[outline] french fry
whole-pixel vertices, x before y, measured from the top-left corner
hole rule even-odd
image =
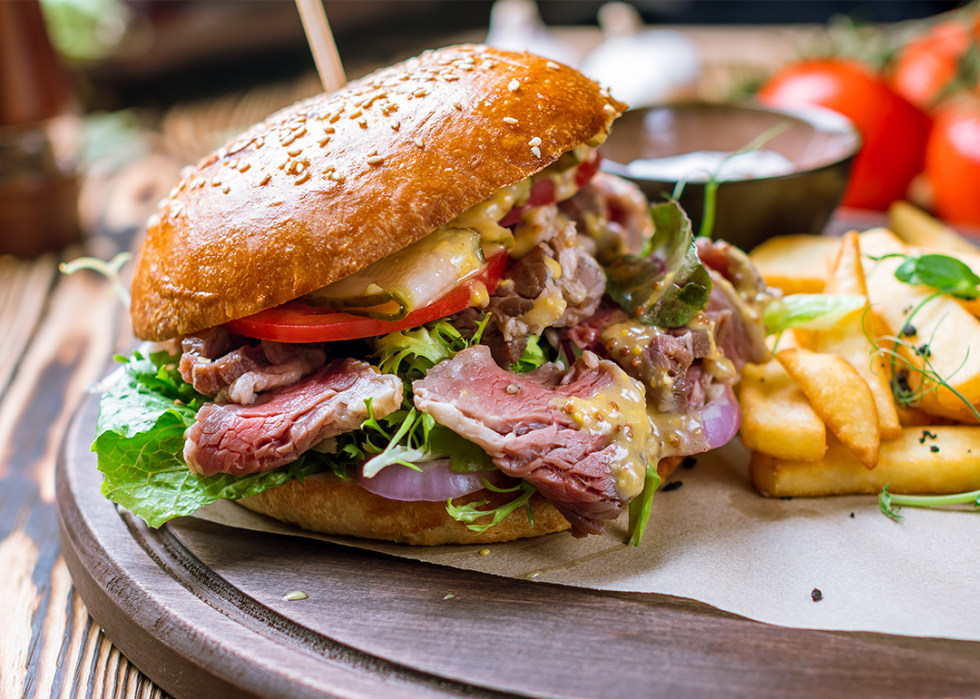
[[[816,352],[841,356],[855,369],[860,377],[867,383],[875,402],[881,439],[889,440],[901,437],[902,429],[896,409],[887,371],[882,356],[874,351],[869,336],[875,336],[874,318],[865,312],[867,304],[864,310],[848,315],[835,328],[825,331],[812,331],[812,338],[806,346]],[[824,294],[849,294],[867,297],[867,289],[861,258],[858,233],[850,232],[844,236],[833,268],[830,273]]]
[[[748,448],[784,459],[799,461],[812,461],[822,459],[826,451],[826,426],[815,412],[798,386],[777,360],[761,365],[746,364],[739,386],[739,397],[743,413],[743,420],[740,433],[743,444]]]
[[[950,228],[925,212],[906,202],[900,201],[892,204],[888,211],[889,226],[896,236],[911,246],[915,246],[932,251],[949,253],[955,256],[962,254],[973,256],[980,256],[980,249]]]
[[[906,343],[915,347],[927,346],[930,364],[935,373],[945,380],[973,404],[980,404],[980,322],[949,295],[943,295],[931,300],[915,313],[912,323],[914,333],[902,338]],[[870,301],[892,335],[898,335],[905,325],[909,314],[934,293],[930,288],[908,285],[895,277],[895,270],[902,262],[901,258],[890,258],[876,262],[865,257],[864,263]],[[877,229],[861,234],[861,249],[864,254],[877,257],[892,253],[908,254],[910,249],[886,229]],[[943,406],[962,413],[965,406],[954,393],[941,386],[931,395]],[[923,355],[899,346],[902,356],[914,367],[921,370],[925,364]],[[920,408],[929,412],[934,399],[926,395]]]
[[[926,427],[936,425],[948,425],[955,424],[956,421],[930,414],[918,408],[897,406],[897,412],[901,423],[904,428],[911,427]]]
[[[867,384],[850,364],[840,356],[828,354],[819,354],[803,348],[780,350],[775,357],[801,388],[814,410],[839,439],[853,452],[860,462],[870,469],[875,467],[878,461],[881,444],[875,401]]]
[[[969,266],[976,274],[980,275],[980,248],[949,227],[920,209],[904,201],[892,203],[888,211],[889,225],[896,236],[911,246],[919,248],[918,252],[947,254],[957,258]],[[980,315],[980,299],[956,299],[959,303],[976,316]]]
[[[875,494],[888,484],[890,492],[927,494],[954,493],[980,489],[980,428],[961,426],[906,427],[901,438],[882,444],[880,463],[874,470],[867,470],[847,448],[832,436],[828,436],[828,449],[824,459],[816,462],[789,461],[758,453],[753,455],[750,468],[751,479],[756,489],[765,495],[776,497],[801,497],[860,493]]]
[[[824,287],[827,271],[827,259],[836,249],[840,242],[837,238],[815,235],[787,235],[771,238],[754,249],[750,255],[750,259],[769,285],[781,289],[785,294],[806,293],[820,293]]]

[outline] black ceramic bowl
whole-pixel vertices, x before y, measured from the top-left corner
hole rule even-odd
[[[652,202],[661,201],[676,188],[676,178],[655,179],[636,173],[643,161],[702,151],[732,152],[744,146],[783,121],[788,126],[761,147],[785,157],[786,174],[721,181],[717,190],[713,235],[748,250],[768,238],[780,234],[822,233],[842,196],[861,140],[849,119],[823,109],[778,110],[754,105],[693,103],[631,110],[617,120],[611,134],[600,150],[604,157],[603,169],[636,183]],[[706,183],[687,180],[679,200],[691,219],[696,234],[703,218]]]

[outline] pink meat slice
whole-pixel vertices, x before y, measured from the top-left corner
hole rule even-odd
[[[623,427],[610,424],[607,432],[580,429],[560,407],[564,398],[588,398],[617,382],[631,381],[612,361],[602,360],[587,352],[565,373],[554,364],[526,374],[511,374],[495,364],[487,347],[478,345],[467,349],[430,370],[424,379],[414,382],[415,406],[484,449],[505,474],[531,482],[570,522],[576,535],[604,532],[608,521],[617,518],[629,504],[617,492],[611,465],[623,453],[614,441],[612,432]]]
[[[199,410],[196,423],[186,432],[183,458],[192,471],[208,476],[223,473],[241,475],[274,469],[291,462],[321,440],[358,428],[368,416],[366,400],[371,399],[374,415],[379,418],[397,409],[403,398],[403,383],[398,377],[379,373],[363,361],[338,358],[296,384],[264,393],[253,405],[208,403]]]

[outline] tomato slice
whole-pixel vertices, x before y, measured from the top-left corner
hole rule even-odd
[[[232,332],[258,339],[295,343],[349,340],[381,335],[418,326],[463,310],[472,305],[471,288],[478,282],[483,283],[490,293],[496,288],[507,267],[507,253],[502,252],[492,257],[482,272],[427,306],[417,309],[400,321],[378,320],[299,303],[289,303],[243,318],[227,322],[227,326]]]

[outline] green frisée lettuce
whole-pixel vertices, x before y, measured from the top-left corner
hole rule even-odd
[[[165,352],[144,356],[137,352],[130,358],[116,358],[126,363],[110,378],[110,385],[101,400],[96,439],[92,447],[98,455],[98,467],[104,476],[102,491],[106,497],[144,519],[150,526],[158,527],[174,517],[189,515],[199,508],[222,499],[235,499],[258,494],[270,488],[331,468],[326,456],[316,452],[309,452],[293,463],[276,470],[242,476],[224,474],[203,476],[190,471],[181,459],[185,430],[194,423],[197,410],[208,399],[183,382],[174,364],[178,358]],[[340,465],[352,455],[341,453],[330,457],[330,464]]]

